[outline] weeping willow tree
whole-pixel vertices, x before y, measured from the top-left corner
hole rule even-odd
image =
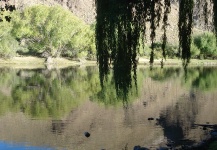
[[[137,84],[136,80],[137,58],[138,51],[142,39],[142,45],[146,40],[147,35],[146,32],[147,23],[150,24],[150,29],[151,31],[149,37],[151,41],[151,45],[150,64],[152,65],[154,61],[154,45],[156,34],[156,29],[161,27],[163,31],[162,40],[162,54],[163,58],[166,58],[165,48],[167,41],[167,37],[168,15],[171,10],[171,0],[95,0],[96,4],[96,14],[97,12],[96,21],[96,37],[97,59],[99,66],[101,86],[106,80],[106,79],[111,67],[113,67],[113,73],[116,90],[118,94],[122,93],[126,94],[132,86],[132,79],[134,79],[135,86]],[[205,25],[208,25],[208,16],[211,15],[213,19],[213,31],[217,33],[217,0],[174,0],[179,2],[179,20],[178,24],[179,34],[179,55],[183,62],[184,67],[187,67],[190,60],[191,54],[190,48],[193,23],[193,10],[195,6],[201,8],[203,11]],[[8,0],[2,0],[0,7],[0,12],[16,10],[13,5],[9,5]],[[4,16],[0,15],[0,23],[4,20],[10,21],[10,16]],[[212,12],[209,11],[212,6]],[[162,26],[159,25],[162,20]]]
[[[144,44],[147,36],[146,32],[147,26],[147,22],[150,26],[150,35],[151,45],[150,64],[152,65],[154,61],[154,43],[156,35],[156,29],[160,27],[163,31],[162,40],[162,55],[165,60],[166,56],[165,48],[167,41],[167,36],[168,16],[171,11],[171,0],[96,0],[96,10],[97,14],[96,21],[96,36],[97,60],[99,65],[100,79],[102,87],[112,66],[112,69],[117,93],[122,93],[127,94],[132,85],[132,79],[136,82],[137,57],[138,49],[141,43],[141,38]],[[214,31],[217,31],[217,0],[200,0],[196,1],[192,0],[179,0],[179,20],[178,24],[179,34],[179,55],[183,62],[184,67],[186,67],[190,60],[191,54],[190,48],[191,42],[191,37],[193,25],[193,10],[196,5],[202,7],[203,11],[205,24],[208,24],[208,4],[213,5],[213,17]]]

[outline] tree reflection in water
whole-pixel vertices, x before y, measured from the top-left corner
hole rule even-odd
[[[136,100],[139,96],[141,92],[141,88],[143,83],[143,80],[147,77],[146,73],[147,74],[144,70],[145,69],[138,69],[138,77],[137,75],[138,84],[131,84],[131,87],[124,90],[123,91],[123,87],[122,90],[116,88],[117,86],[115,82],[115,80],[112,74],[110,74],[107,76],[107,80],[102,84],[104,84],[99,91],[91,96],[90,99],[92,101],[96,101],[100,103],[102,103],[107,106],[116,106],[121,105],[126,108],[128,107],[128,104]],[[124,80],[120,82],[124,82]]]
[[[73,121],[77,118],[77,124],[76,128],[79,128],[84,121],[85,123],[79,131],[83,138],[83,133],[87,129],[98,133],[98,129],[102,127],[112,137],[114,133],[118,137],[129,134],[134,138],[143,139],[147,136],[147,132],[154,132],[157,130],[152,129],[156,122],[162,127],[157,132],[164,132],[164,136],[173,141],[178,145],[183,144],[179,140],[185,138],[191,140],[192,130],[197,130],[191,125],[196,124],[206,124],[206,120],[212,120],[213,116],[210,112],[215,112],[210,101],[217,95],[215,94],[210,95],[209,90],[214,91],[217,87],[214,81],[217,74],[216,68],[189,68],[186,80],[183,73],[182,68],[155,68],[151,71],[147,68],[138,68],[137,72],[138,78],[138,90],[132,88],[129,92],[126,103],[128,107],[122,110],[123,102],[123,97],[118,99],[112,75],[108,76],[108,81],[104,89],[101,90],[97,67],[69,67],[71,68],[46,70],[47,69],[37,69],[31,70],[25,69],[21,70],[7,69],[0,69],[0,74],[2,78],[0,80],[0,115],[3,116],[9,112],[23,112],[21,114],[37,120],[51,120],[45,123],[47,123],[51,136],[58,135],[67,135],[69,129],[77,133],[74,129],[75,125]],[[213,80],[211,84],[205,88],[201,88],[204,82],[208,82]],[[200,137],[205,131],[201,130],[196,132],[196,137]],[[85,104],[81,111],[88,111],[88,114],[78,110]],[[152,117],[155,119],[148,122],[148,117]],[[178,85],[177,94],[174,85]],[[203,105],[205,110],[209,109],[209,112],[202,110]],[[156,138],[157,134],[149,138]],[[112,130],[112,127],[121,131]],[[141,147],[146,146],[139,143]],[[90,112],[94,112],[91,117]],[[209,121],[211,125],[214,122]],[[156,117],[159,118],[157,122]]]
[[[42,69],[32,70],[23,70],[1,69],[1,74],[0,86],[8,92],[2,94],[1,99],[9,99],[6,101],[2,101],[1,106],[8,107],[9,108],[2,108],[0,112],[2,115],[7,110],[17,111],[20,109],[26,114],[32,117],[41,118],[45,117],[60,118],[71,111],[73,107],[77,107],[83,101],[89,99],[94,102],[101,103],[107,106],[126,106],[135,100],[139,97],[144,80],[149,76],[155,81],[159,81],[163,82],[172,78],[181,78],[182,85],[190,89],[192,98],[195,98],[197,92],[194,90],[206,91],[215,90],[217,87],[217,82],[216,78],[217,74],[217,70],[211,67],[201,68],[203,67],[193,68],[188,68],[187,76],[185,80],[182,68],[169,68],[165,67],[164,69],[158,68],[153,68],[153,70],[139,68],[137,72],[138,86],[137,84],[138,90],[134,84],[127,95],[121,92],[117,93],[113,76],[109,75],[104,85],[104,89],[100,87],[100,82],[98,78],[98,72],[96,67],[90,67],[82,68],[73,67],[59,70],[55,69],[51,70]],[[9,97],[11,93],[13,97]],[[146,102],[143,104],[147,106]]]
[[[86,86],[89,82],[85,70],[80,69],[76,68],[66,68],[68,69],[57,70],[55,69],[51,71],[42,69],[36,70],[22,70],[18,72],[16,77],[19,82],[13,86],[12,91],[12,95],[15,106],[20,108],[24,113],[28,115],[32,118],[45,118],[50,117],[56,119],[61,118],[70,112],[73,108],[78,106],[84,101],[88,99],[88,96],[90,87]]]

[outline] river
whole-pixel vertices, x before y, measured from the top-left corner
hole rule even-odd
[[[84,150],[133,150],[134,146],[139,146],[154,149],[170,145],[177,148],[185,144],[189,145],[200,142],[209,134],[210,129],[205,129],[194,124],[206,124],[210,125],[217,124],[217,67],[190,67],[186,74],[181,67],[166,67],[163,69],[156,67],[151,70],[147,67],[139,67],[137,70],[137,89],[134,85],[128,95],[127,99],[123,100],[117,97],[112,76],[108,76],[108,81],[105,85],[105,89],[101,91],[98,68],[95,66],[71,67],[60,69],[24,69],[0,68],[0,149],[10,149],[51,150],[55,149]],[[91,133],[89,137],[84,136],[85,132]]]

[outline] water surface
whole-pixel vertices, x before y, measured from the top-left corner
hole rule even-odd
[[[189,68],[187,74],[184,73],[182,68],[154,68],[151,72],[149,68],[139,67],[137,75],[138,90],[133,87],[128,96],[127,100],[117,98],[113,81],[110,75],[105,89],[101,91],[97,66],[87,67],[72,67],[61,69],[24,69],[0,68],[0,148],[9,149],[50,149],[97,150],[105,149],[108,150],[131,150],[134,146],[138,145],[152,149],[171,143],[174,147],[178,147],[184,144],[191,144],[199,142],[209,134],[209,129],[204,130],[199,126],[193,124],[217,124],[217,99],[217,68],[213,67],[205,67]],[[90,137],[85,137],[83,133],[87,131],[90,133]]]

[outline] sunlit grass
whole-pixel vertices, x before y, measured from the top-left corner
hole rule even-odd
[[[29,56],[27,57],[15,57],[8,59],[4,59],[0,58],[0,67],[4,67],[21,68],[25,68],[29,69],[38,68],[43,68],[47,67],[56,68],[65,68],[70,66],[79,65],[95,65],[96,63],[96,61],[85,61],[81,62],[73,60],[70,60],[66,58],[53,58],[53,63],[49,64],[46,64],[46,59],[44,58]]]
[[[15,57],[8,59],[6,59],[0,58],[0,67],[4,67],[23,68],[45,68],[46,60],[45,58],[36,57],[30,56],[26,57],[23,56],[19,57]],[[69,59],[61,57],[57,58],[53,58],[53,62],[52,64],[48,64],[52,67],[59,68],[63,68],[75,65],[95,65],[97,64],[96,61],[91,61],[85,60],[81,62],[76,60]],[[199,66],[211,66],[209,65],[216,66],[217,64],[217,60],[209,60],[205,59],[203,60],[195,59],[191,59],[190,64],[188,65]],[[181,66],[182,64],[182,60],[180,59],[167,59],[163,61],[163,62],[165,66],[168,65],[176,65]],[[150,65],[149,60],[150,59],[146,58],[143,57],[139,59],[138,64],[141,65]],[[159,66],[157,65],[161,65],[161,59],[157,59],[154,61],[154,65]]]
[[[190,65],[199,65],[197,66],[206,65],[217,65],[217,60],[210,60],[206,59],[202,60],[198,59],[191,59],[190,62],[189,66]],[[165,59],[167,60],[163,60],[163,64],[166,65],[182,65],[182,60],[180,59]],[[149,59],[147,58],[140,58],[139,60],[139,64],[142,64],[140,65],[144,64],[149,65]],[[161,65],[161,63],[162,59],[155,59],[154,61],[154,65]]]

